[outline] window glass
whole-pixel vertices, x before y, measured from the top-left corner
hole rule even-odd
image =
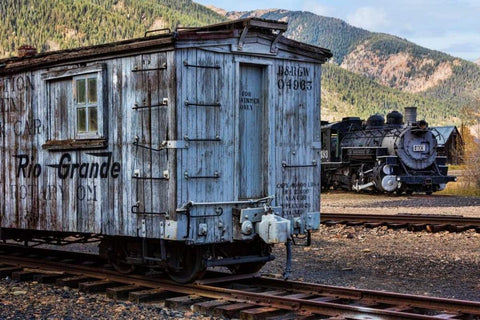
[[[76,81],[76,93],[77,103],[80,104],[84,104],[86,101],[86,86],[85,79],[79,79],[77,80]]]
[[[86,116],[86,108],[77,108],[77,128],[78,132],[86,132],[87,130],[86,123],[87,125]]]
[[[97,108],[102,108],[100,99],[101,95],[98,89],[98,73],[91,73],[93,74],[80,75],[74,78],[76,98],[75,102],[76,114],[76,124],[75,133],[77,138],[84,139],[88,139],[97,137],[102,129],[102,114]]]
[[[88,81],[88,102],[91,103],[96,103],[97,101],[97,79],[95,78],[89,78]]]
[[[95,106],[93,107],[91,107],[87,110],[89,110],[88,119],[88,131],[91,132],[96,132],[98,127],[97,124],[97,107]]]

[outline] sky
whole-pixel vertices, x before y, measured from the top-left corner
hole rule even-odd
[[[480,58],[480,0],[406,0],[402,1],[394,0],[280,0],[273,1],[253,0],[229,1],[225,0],[193,0],[204,5],[212,5],[230,11],[248,11],[258,9],[284,9],[298,11],[309,11],[319,15],[341,19],[354,26],[375,32],[382,32],[401,37],[427,48],[441,51],[457,57],[472,61]]]

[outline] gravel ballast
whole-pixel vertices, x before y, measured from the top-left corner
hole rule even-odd
[[[311,247],[294,247],[294,257],[292,278],[323,284],[402,293],[480,301],[480,234],[473,230],[460,233],[453,233],[446,231],[431,233],[426,231],[412,232],[405,229],[390,229],[385,226],[374,228],[339,225],[328,227],[322,225],[321,230],[313,235]],[[394,196],[333,192],[322,194],[321,204],[322,212],[342,213],[363,213],[392,214],[403,213],[460,215],[480,218],[480,197],[430,196],[419,195],[398,197]],[[284,248],[279,246],[274,251],[278,258],[263,269],[278,276],[284,268]]]

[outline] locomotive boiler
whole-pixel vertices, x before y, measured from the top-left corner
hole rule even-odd
[[[404,123],[402,114],[397,111],[393,111],[387,115],[386,124],[384,117],[378,114],[371,116],[365,123],[356,117],[348,117],[339,122],[322,124],[322,187],[327,190],[331,187],[357,191],[372,190],[388,193],[403,193],[424,192],[428,194],[443,190],[448,182],[457,180],[454,176],[449,176],[445,157],[437,156],[437,140],[435,135],[439,133],[429,128],[425,120],[416,121],[416,107],[409,107],[405,109],[406,119]]]
[[[0,60],[0,224],[0,239],[20,241],[24,244],[85,242],[99,240],[99,253],[121,272],[129,272],[138,266],[164,269],[174,281],[189,282],[199,277],[208,266],[225,266],[238,273],[254,272],[274,258],[271,254],[272,245],[280,243],[290,245],[294,237],[307,235],[319,227],[320,219],[320,90],[321,66],[331,55],[329,50],[297,42],[283,37],[288,23],[252,18],[203,27],[160,31],[148,37],[101,45]]]

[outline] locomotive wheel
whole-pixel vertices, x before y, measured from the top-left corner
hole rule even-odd
[[[173,281],[180,283],[189,283],[202,277],[206,270],[203,259],[203,251],[199,248],[179,248],[177,251],[178,257],[177,255],[176,259],[179,263],[179,268],[170,267],[166,270],[169,276]]]

